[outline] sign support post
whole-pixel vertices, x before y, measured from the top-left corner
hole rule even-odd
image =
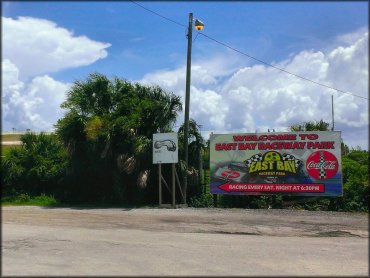
[[[162,204],[162,187],[161,180],[162,176],[161,169],[161,164],[158,165],[158,169],[159,185],[159,206],[163,205]]]
[[[178,177],[176,171],[176,165],[178,162],[178,133],[158,133],[153,135],[153,163],[158,165],[159,199],[159,207],[169,207],[176,208],[176,177],[178,182]],[[171,174],[172,190],[170,184],[168,184],[162,175],[162,164],[172,164],[171,169]],[[171,195],[170,204],[162,204],[162,180]],[[184,195],[181,189],[181,184],[179,183],[180,192],[182,197],[184,198]]]
[[[175,208],[176,208],[175,195],[176,195],[175,192],[175,163],[172,163],[172,207]]]

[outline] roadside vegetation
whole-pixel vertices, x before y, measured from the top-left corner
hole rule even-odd
[[[1,148],[1,156],[2,158],[6,158],[8,154],[9,154],[11,149],[15,149],[19,147],[18,146],[10,145],[2,145]]]
[[[3,197],[2,201],[2,205],[5,206],[12,205],[12,206],[16,205],[23,206],[55,206],[59,205],[58,201],[52,196],[48,196],[44,194],[42,194],[39,196],[31,196],[26,193],[22,193],[22,194],[15,196],[11,196]]]
[[[157,203],[157,183],[158,179],[157,166],[152,164],[152,133],[177,131],[179,135],[179,142],[183,142],[183,126],[178,130],[173,130],[178,114],[182,108],[180,98],[155,86],[145,86],[116,78],[110,80],[101,74],[92,74],[85,80],[76,82],[67,95],[67,100],[61,105],[67,112],[56,124],[56,134],[36,134],[29,132],[19,138],[23,144],[17,148],[9,150],[2,162],[1,168],[3,183],[3,199],[14,200],[22,194],[28,194],[31,198],[42,195],[53,196],[61,203],[76,204],[92,204],[101,205],[105,204],[130,206],[137,205],[149,205]],[[189,168],[185,173],[184,164],[181,160],[177,167],[180,180],[187,172],[188,176],[188,198],[197,193],[197,167],[199,163],[199,156],[197,150],[202,142],[198,126],[191,119],[189,131]],[[163,175],[167,180],[170,176],[170,169],[163,167]],[[164,202],[170,202],[170,194],[164,194]],[[182,158],[183,148],[181,143],[179,153]],[[180,202],[181,196],[176,196]]]
[[[160,132],[179,132],[179,158],[183,158],[183,126],[175,130],[174,125],[183,107],[179,97],[156,86],[146,86],[116,78],[111,80],[100,74],[91,74],[86,80],[76,81],[68,93],[66,101],[61,105],[67,112],[56,124],[56,133],[50,134],[29,132],[15,139],[23,143],[19,146],[2,148],[1,174],[2,178],[2,205],[30,205],[49,206],[66,205],[125,206],[129,207],[154,206],[158,203],[158,181],[157,166],[152,164],[152,134]],[[308,198],[285,196],[277,194],[260,196],[245,196],[213,195],[209,193],[210,176],[209,170],[209,142],[205,142],[200,134],[200,126],[191,119],[189,126],[189,170],[185,171],[184,162],[180,160],[176,167],[181,181],[185,173],[188,177],[187,203],[191,206],[198,207],[284,208],[344,211],[368,211],[369,187],[369,152],[359,149],[349,149],[344,143],[342,147],[342,159],[344,192],[343,197],[322,197]],[[322,121],[293,126],[291,130],[328,130],[328,124]],[[163,167],[162,172],[165,179],[169,180],[171,176],[170,167]],[[163,203],[170,203],[170,193],[164,188]],[[182,196],[177,189],[176,203],[182,203]]]

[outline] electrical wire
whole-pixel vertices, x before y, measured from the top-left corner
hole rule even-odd
[[[196,38],[194,38],[192,43],[194,43],[200,33],[201,32],[197,32],[196,36],[194,37]]]
[[[370,99],[353,93],[348,92],[329,86],[296,74],[275,66],[259,59],[245,53],[227,44],[213,38],[207,35],[202,32],[197,31],[197,36],[199,34],[206,38],[223,46],[238,53],[265,65],[276,69],[282,72],[289,74],[298,78],[315,84],[324,87],[341,93],[348,94],[352,96],[368,100]],[[183,27],[187,28],[187,26],[164,16],[141,5],[136,2],[131,0],[131,2],[151,13],[164,19],[180,26]]]
[[[166,20],[178,25],[186,28],[187,26],[178,22],[175,21],[156,12],[145,7],[134,1],[130,1],[134,4],[149,12]]]
[[[361,98],[368,100],[370,99],[359,95],[358,95],[335,88],[315,81],[299,75],[295,74],[284,69],[280,68],[268,63],[261,60],[245,53],[230,46],[211,37],[203,33],[199,34],[211,40],[228,48],[245,56],[268,66],[274,68],[278,70],[294,76],[303,80],[308,81],[317,85],[319,85],[336,91],[342,93],[348,94],[356,97]]]

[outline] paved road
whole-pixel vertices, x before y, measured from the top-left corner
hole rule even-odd
[[[3,207],[2,212],[2,275],[64,275],[168,275],[229,275],[270,276],[283,275],[368,276],[368,215],[359,214],[297,211],[288,210],[198,209],[135,209],[131,210],[119,209],[69,209],[65,208],[49,209],[34,207]]]
[[[3,141],[2,140],[1,145],[20,145],[23,143],[20,141]]]

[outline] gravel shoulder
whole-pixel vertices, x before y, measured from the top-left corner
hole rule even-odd
[[[368,214],[282,210],[208,209],[183,208],[179,209],[124,209],[120,208],[108,209],[74,208],[2,207],[2,276],[105,276],[110,275],[127,276],[219,276],[223,277],[238,276],[329,276],[368,277],[369,272],[368,255]]]
[[[351,213],[293,210],[265,210],[204,208],[156,209],[129,209],[115,208],[103,209],[81,208],[49,208],[26,206],[21,207],[2,207],[2,223],[32,224],[48,226],[65,226],[101,229],[119,229],[123,228],[150,231],[157,231],[197,233],[241,234],[250,235],[262,235],[285,237],[355,237],[368,238],[368,214],[360,213]]]

